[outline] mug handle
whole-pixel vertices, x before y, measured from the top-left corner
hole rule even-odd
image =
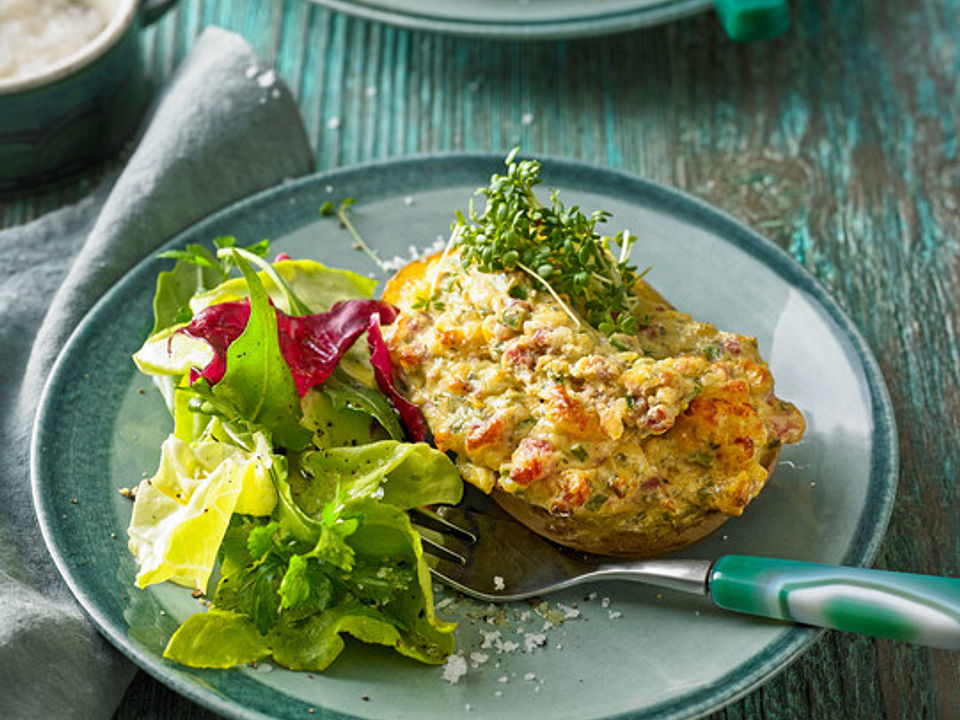
[[[141,0],[140,7],[141,22],[142,26],[147,26],[159,19],[175,4],[177,0]]]

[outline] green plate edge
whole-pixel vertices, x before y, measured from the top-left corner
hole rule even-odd
[[[432,32],[495,40],[558,40],[621,33],[664,23],[704,11],[713,6],[713,0],[668,0],[660,5],[606,14],[599,13],[590,19],[577,18],[566,21],[547,21],[540,23],[521,21],[485,22],[467,19],[451,20],[420,13],[404,13],[368,6],[353,0],[311,0],[316,3],[342,13],[364,19],[393,25],[411,30]]]
[[[862,335],[824,286],[789,254],[731,216],[686,193],[623,172],[556,158],[540,157],[552,183],[590,188],[594,192],[629,198],[646,197],[666,214],[679,215],[761,260],[787,283],[807,293],[823,307],[857,354],[873,406],[874,439],[870,494],[843,564],[865,567],[876,557],[892,511],[899,471],[896,423],[891,400],[877,361]],[[41,483],[52,461],[39,449],[56,437],[55,401],[76,380],[71,371],[71,358],[95,330],[95,319],[100,308],[129,296],[142,295],[144,281],[150,289],[157,272],[164,267],[153,255],[141,261],[104,294],[70,336],[56,362],[42,394],[31,443],[31,473],[34,504],[44,539],[58,570],[88,616],[113,645],[152,676],[188,698],[216,712],[241,720],[269,720],[276,717],[242,704],[243,698],[227,697],[208,687],[191,673],[173,667],[134,646],[73,573],[57,528],[57,511]],[[315,186],[318,198],[325,186],[337,184],[372,173],[384,172],[411,177],[425,174],[439,178],[452,169],[462,173],[465,163],[476,168],[476,178],[486,178],[491,170],[502,166],[503,154],[459,153],[417,156],[368,163],[311,175],[255,194],[213,214],[179,234],[156,251],[211,237],[212,228],[226,220],[284,202]],[[693,692],[683,698],[605,718],[609,720],[641,719],[676,720],[700,717],[741,698],[784,669],[824,631],[800,626],[788,629],[784,636],[743,664],[721,677],[714,687]],[[261,686],[271,697],[260,706],[295,705],[301,718],[309,707],[317,708],[312,717],[328,720],[357,720],[359,716],[347,715],[310,704]],[[296,228],[278,228],[277,236]]]

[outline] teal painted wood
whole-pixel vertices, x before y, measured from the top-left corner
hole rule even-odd
[[[960,167],[957,124],[960,112],[960,0],[917,0],[912,3],[824,0],[793,3],[790,32],[772,41],[744,46],[727,39],[709,13],[660,27],[603,39],[522,44],[471,41],[402,30],[335,15],[307,1],[183,0],[145,36],[147,66],[156,85],[167,79],[204,25],[218,24],[243,34],[285,77],[299,100],[321,168],[420,152],[451,150],[503,150],[519,142],[527,150],[612,166],[687,190],[736,215],[785,248],[824,282],[855,320],[877,354],[897,410],[902,468],[897,503],[878,567],[937,575],[960,575],[960,524],[957,484],[960,461]],[[712,717],[733,719],[854,718],[955,718],[960,716],[960,654],[829,632],[790,668],[757,691]],[[140,675],[117,713],[117,720],[213,717]],[[18,224],[86,196],[105,169],[93,169],[86,178],[61,188],[0,202],[0,227]]]
[[[840,567],[811,563],[750,556],[727,555],[719,559],[710,570],[709,592],[715,602],[726,609],[772,618],[860,633],[953,650],[960,650],[960,579],[894,572],[865,568]]]

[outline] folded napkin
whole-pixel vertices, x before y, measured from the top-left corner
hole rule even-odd
[[[313,157],[297,107],[286,87],[240,37],[213,27],[205,31],[157,103],[126,166],[82,202],[24,226],[0,232],[0,548],[0,718],[7,720],[46,718],[107,719],[113,714],[133,673],[133,667],[97,634],[70,596],[46,552],[33,511],[29,475],[29,442],[40,393],[56,356],[74,327],[100,296],[133,265],[190,224],[237,199],[313,169]]]

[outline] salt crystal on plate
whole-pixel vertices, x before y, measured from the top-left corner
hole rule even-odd
[[[460,655],[454,654],[448,658],[443,670],[443,677],[449,684],[455,684],[468,672],[466,660]]]

